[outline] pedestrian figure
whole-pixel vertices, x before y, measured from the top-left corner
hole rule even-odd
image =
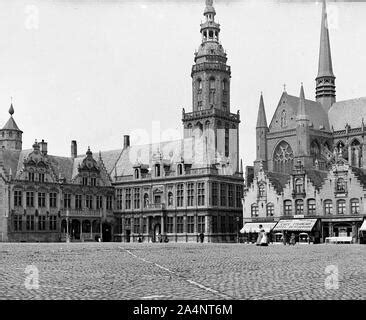
[[[160,242],[161,244],[162,240],[162,236],[160,232],[158,235],[158,242]]]
[[[167,236],[165,235],[164,241],[165,243],[169,242],[169,240]]]
[[[138,241],[140,244],[142,242],[142,238],[141,234],[139,234]]]
[[[295,234],[293,233],[292,232],[290,240],[290,244],[295,245],[296,241]]]
[[[200,242],[203,243],[204,241],[204,235],[205,234],[201,233],[199,235]]]

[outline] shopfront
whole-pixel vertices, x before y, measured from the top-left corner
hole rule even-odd
[[[264,223],[258,222],[247,222],[249,223],[245,223],[243,227],[240,231],[240,232],[243,236],[243,242],[248,243],[255,243],[257,239],[259,231],[260,231],[260,226],[263,226],[262,227],[266,233],[271,233],[272,229],[276,226],[276,222],[262,222]]]
[[[366,244],[366,219],[365,219],[362,224],[359,230],[360,243],[362,244]]]
[[[358,243],[363,241],[363,234],[361,230],[363,221],[363,217],[352,217],[348,218],[343,217],[343,218],[321,218],[322,230],[322,241],[326,243],[331,242],[337,242]]]
[[[294,238],[296,243],[320,243],[320,231],[318,219],[284,219],[279,221],[273,229],[274,236],[276,240],[280,239],[283,243],[290,243],[290,239]]]

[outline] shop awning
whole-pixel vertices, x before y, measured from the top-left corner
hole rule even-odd
[[[366,221],[365,219],[359,230],[362,231],[366,231]]]
[[[313,228],[317,221],[317,219],[293,219],[289,220],[280,220],[277,224],[274,229],[274,231],[299,231],[310,232]]]
[[[247,222],[249,223],[245,223],[243,227],[240,231],[240,233],[258,233],[260,230],[259,225],[262,225],[263,229],[267,232],[270,232],[276,224],[276,222],[270,222],[272,223],[267,222],[263,223],[255,223]]]

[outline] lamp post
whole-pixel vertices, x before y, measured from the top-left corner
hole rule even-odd
[[[236,218],[237,224],[237,243],[239,243],[239,223],[240,219],[238,215]]]
[[[102,210],[100,210],[100,241],[101,243],[103,239],[102,238]]]
[[[70,242],[69,231],[69,211],[67,208],[66,213],[66,242],[68,243]]]

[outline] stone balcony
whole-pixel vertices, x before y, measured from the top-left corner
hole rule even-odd
[[[211,109],[206,109],[190,112],[183,112],[183,121],[187,121],[199,119],[212,117],[214,116],[218,117],[237,122],[238,124],[240,121],[240,117],[239,112],[235,114],[228,112],[215,108],[209,108]]]

